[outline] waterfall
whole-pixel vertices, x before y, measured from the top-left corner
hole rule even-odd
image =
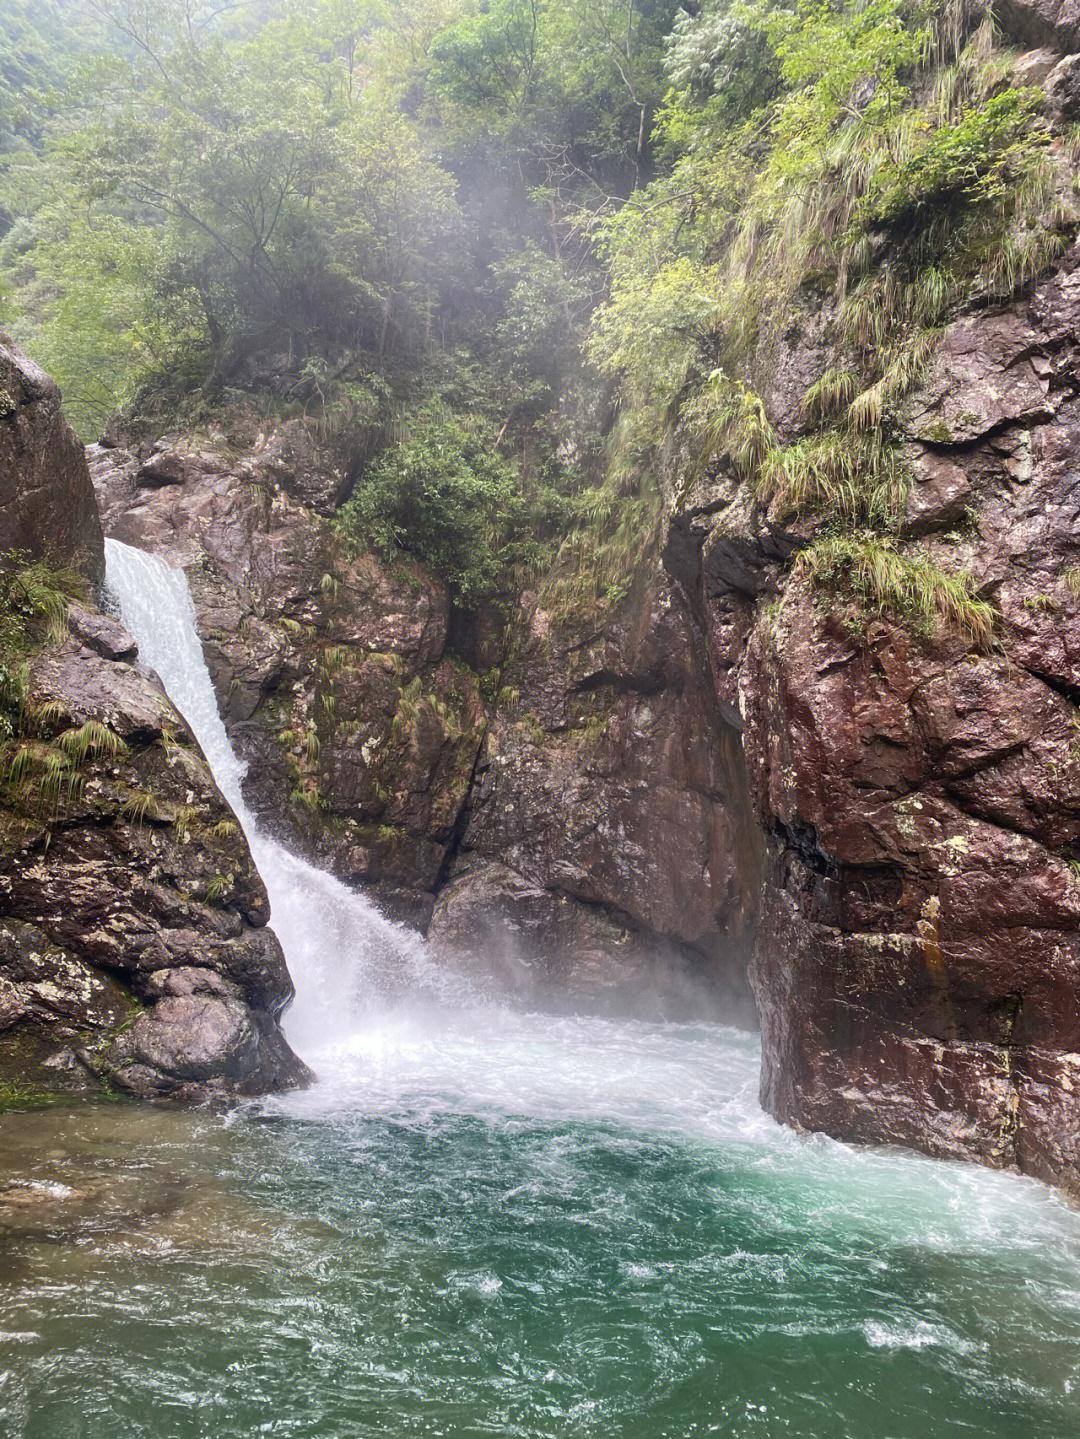
[[[573,1015],[554,1017],[509,1007],[433,961],[420,938],[383,917],[360,895],[289,851],[261,830],[243,797],[244,767],[229,742],[206,665],[185,575],[154,556],[111,540],[106,541],[107,585],[140,649],[140,660],[157,671],[171,699],[190,725],[242,826],[270,898],[272,927],[281,941],[297,996],[284,1018],[284,1032],[297,1053],[315,1069],[321,1081],[310,1089],[262,1103],[276,1111],[332,1118],[348,1112],[420,1116],[451,1112],[599,1119],[755,1137],[778,1132],[756,1104],[758,1045],[756,1036],[715,1029]]]
[[[332,876],[296,856],[261,831],[243,796],[244,765],[233,750],[222,720],[196,628],[194,610],[185,574],[154,556],[111,539],[106,540],[107,587],[119,605],[124,622],[139,645],[140,661],[156,670],[170,698],[191,727],[208,760],[219,788],[237,815],[270,898],[272,927],[281,942],[297,994],[284,1022],[287,1036],[299,1053],[309,1058],[348,1040],[365,1014],[386,1006],[390,996],[405,994],[413,1004],[424,992],[444,1002],[464,995],[463,981],[431,964],[421,939],[380,915],[371,904]]]

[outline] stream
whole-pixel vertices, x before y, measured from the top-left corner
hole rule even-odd
[[[780,1128],[757,1105],[758,1038],[731,1028],[532,1014],[510,1010],[429,961],[421,943],[343,886],[260,833],[241,797],[242,772],[219,717],[183,574],[110,540],[107,580],[141,649],[192,726],[249,838],[297,989],[285,1033],[319,1078],[308,1090],[219,1113],[88,1102],[0,1115],[0,1436],[4,1439],[361,1439],[445,1436],[449,1439],[686,1439],[700,1435],[864,1439],[1067,1439],[1080,1433],[1080,1211],[1034,1181],[898,1152],[862,1150]]]

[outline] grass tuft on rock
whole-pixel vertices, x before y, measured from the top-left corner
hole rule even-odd
[[[85,582],[72,571],[54,568],[19,551],[0,553],[0,742],[12,740],[20,731],[26,694],[26,660],[47,643],[60,641],[65,633],[69,600],[84,593]]]
[[[995,615],[993,605],[978,596],[974,577],[965,570],[953,573],[944,570],[922,552],[902,553],[893,539],[866,532],[858,534],[832,534],[821,538],[799,556],[798,565],[818,586],[836,593],[855,597],[871,610],[899,621],[925,636],[934,635],[943,624],[963,633],[980,649],[986,648],[993,638]]]

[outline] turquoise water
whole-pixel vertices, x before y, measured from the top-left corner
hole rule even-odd
[[[320,1056],[325,1080],[309,1092],[223,1116],[97,1104],[0,1117],[0,1433],[20,1439],[168,1439],[265,1435],[328,1439],[365,1436],[580,1436],[584,1439],[679,1439],[703,1434],[855,1439],[1080,1435],[1080,1213],[1033,1182],[907,1155],[858,1151],[777,1128],[755,1106],[757,1040],[731,1030],[544,1018],[479,1008],[462,1014],[384,1016]]]
[[[355,894],[261,834],[242,801],[243,769],[220,722],[183,574],[110,540],[108,579],[138,642],[195,731],[251,842],[298,992],[286,1033],[322,1078],[310,1091],[220,1115],[101,1104],[0,1116],[0,1439],[482,1439],[685,1439],[701,1435],[838,1439],[1072,1439],[1080,1434],[1080,1213],[1037,1183],[915,1156],[861,1151],[780,1129],[757,1108],[758,1041],[734,1030],[520,1014],[485,1002]]]

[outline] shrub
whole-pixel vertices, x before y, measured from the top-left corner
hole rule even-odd
[[[515,466],[497,451],[497,435],[489,423],[473,415],[456,415],[440,402],[429,403],[414,414],[400,443],[387,446],[366,469],[338,519],[346,533],[366,540],[385,552],[407,550],[448,583],[456,601],[467,609],[507,594],[518,570],[539,561],[543,547],[534,537],[535,527],[542,527],[553,495],[542,485],[529,497],[524,493]]]
[[[903,160],[883,166],[874,177],[864,201],[863,218],[869,223],[910,224],[928,210],[939,210],[948,204],[1001,206],[1011,201],[1050,139],[1045,129],[1032,123],[1039,99],[1035,91],[1010,89],[977,108],[969,108],[956,124],[943,126],[931,132],[923,144]]]

